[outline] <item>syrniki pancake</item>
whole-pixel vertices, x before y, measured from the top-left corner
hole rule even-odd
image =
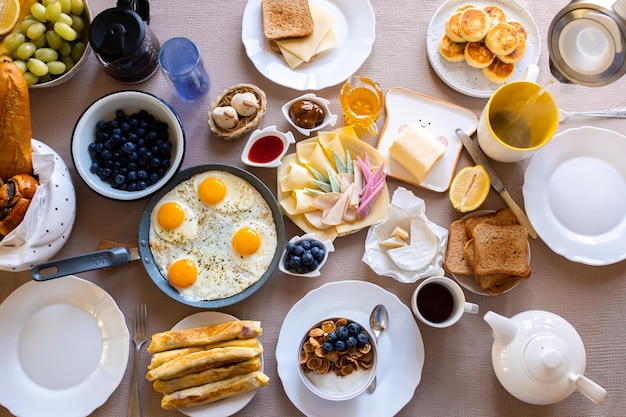
[[[526,46],[526,39],[522,36],[518,34],[518,43],[516,48],[513,52],[508,55],[504,56],[499,56],[500,60],[505,63],[512,64],[518,62],[523,56],[525,52]]]
[[[486,35],[490,27],[489,24],[489,18],[487,14],[484,10],[476,8],[469,8],[463,11],[459,19],[459,32],[464,39],[469,42],[476,42],[482,40]]]
[[[484,6],[483,10],[488,14],[489,18],[491,27],[492,26],[498,23],[506,23],[507,19],[506,15],[503,9],[494,5]]]
[[[466,43],[461,43],[452,41],[447,35],[443,35],[443,36],[439,44],[439,51],[442,56],[448,61],[453,62],[461,62],[465,60],[464,52]]]
[[[489,66],[482,69],[482,73],[488,80],[497,84],[501,84],[509,80],[515,71],[515,64],[510,64],[502,62],[497,56]]]
[[[446,22],[445,27],[445,34],[449,37],[451,41],[459,43],[467,42],[461,35],[459,31],[459,23],[461,12],[455,12],[450,16]]]
[[[490,65],[493,61],[495,57],[494,53],[482,42],[468,42],[465,47],[464,54],[465,59],[468,64],[472,67],[477,68],[484,68]]]
[[[516,49],[518,42],[518,34],[516,29],[512,26],[506,23],[498,23],[490,28],[485,38],[485,44],[493,53],[499,56],[505,56],[510,54]]]
[[[526,40],[527,40],[528,34],[526,28],[520,23],[516,21],[508,21],[507,23],[515,28],[520,36],[521,36]]]

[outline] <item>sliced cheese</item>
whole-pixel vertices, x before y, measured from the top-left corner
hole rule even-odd
[[[389,149],[390,157],[396,161],[405,169],[420,183],[422,182],[444,155],[446,147],[418,123],[411,123],[392,143]]]
[[[331,31],[335,20],[334,16],[321,7],[314,4],[310,4],[311,13],[314,21],[314,33],[307,37],[281,40],[276,42],[282,52],[287,51],[304,62],[308,62],[316,53],[329,31]]]
[[[329,171],[336,175],[335,165],[327,158],[325,153],[319,142],[311,142],[307,143],[301,142],[297,144],[296,149],[297,158],[301,165],[311,167],[320,173],[325,174]]]
[[[290,163],[287,174],[280,178],[280,186],[282,192],[290,192],[294,190],[315,187],[314,178],[310,171],[305,167],[297,163]]]
[[[438,240],[435,234],[424,221],[416,219],[411,220],[410,244],[406,246],[387,250],[387,254],[395,265],[400,268],[409,271],[418,271],[428,266],[436,255],[438,244]]]
[[[406,230],[398,226],[395,226],[390,235],[390,237],[397,237],[403,240],[405,240],[410,237],[409,236],[409,232]]]
[[[334,160],[334,155],[333,150],[337,154],[343,158],[345,158],[345,150],[337,133],[335,132],[318,132],[318,140],[324,151],[326,155],[330,160]]]
[[[394,236],[387,239],[383,240],[379,242],[379,245],[382,246],[390,248],[397,248],[407,246],[406,242],[400,238],[396,236]]]

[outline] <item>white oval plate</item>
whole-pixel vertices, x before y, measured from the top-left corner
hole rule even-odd
[[[44,282],[29,281],[10,294],[0,306],[0,367],[2,374],[0,381],[0,403],[19,416],[75,417],[88,415],[104,403],[118,386],[126,371],[129,349],[129,333],[122,313],[111,296],[98,286],[75,276],[67,276]]]
[[[375,16],[369,0],[309,0],[315,4],[321,6],[335,17],[334,30],[338,41],[335,48],[318,56],[313,62],[303,64],[293,70],[288,66],[282,57],[271,49],[269,41],[263,36],[261,16],[261,0],[249,0],[244,11],[242,22],[242,39],[247,55],[260,73],[274,83],[297,90],[319,90],[340,83],[356,72],[369,56],[375,39]]]
[[[249,403],[257,391],[253,390],[235,396],[211,403],[187,408],[179,409],[180,412],[191,417],[227,417],[232,415],[239,411]],[[225,313],[210,311],[196,313],[185,318],[175,325],[171,330],[177,330],[217,324],[240,319]],[[261,354],[262,366],[261,370],[263,370],[263,355]]]
[[[408,183],[437,192],[444,192],[449,188],[462,148],[462,144],[454,130],[460,128],[470,136],[476,131],[478,120],[475,114],[468,109],[403,88],[395,87],[389,89],[385,96],[385,110],[387,115],[385,123],[376,148],[388,161],[385,170],[390,176]],[[418,123],[435,136],[442,136],[446,138],[447,144],[445,154],[425,179],[420,183],[405,169],[389,156],[389,147],[398,136],[400,127],[414,122]]]
[[[276,349],[277,369],[285,391],[292,403],[303,413],[309,416],[339,417],[350,416],[364,416],[391,417],[398,413],[412,398],[420,381],[424,360],[424,349],[422,337],[411,311],[393,294],[370,282],[348,280],[328,283],[308,293],[293,306],[286,316],[280,331]],[[303,330],[328,317],[349,317],[361,323],[368,323],[371,311],[378,304],[384,304],[389,312],[389,320],[392,325],[380,335],[377,345],[378,350],[377,387],[373,394],[364,393],[353,399],[340,402],[322,399],[310,391],[301,380],[298,371],[299,366],[297,353],[302,337]]]
[[[533,156],[526,170],[523,188],[524,203],[528,217],[541,239],[555,252],[574,262],[597,266],[613,264],[626,259],[626,165],[623,160],[626,153],[626,137],[613,131],[588,126],[567,130],[558,134]]]
[[[523,25],[528,33],[526,49],[524,56],[516,65],[515,72],[510,81],[522,79],[525,69],[531,64],[537,64],[539,60],[541,45],[540,35],[535,21],[522,6],[513,0],[489,0],[485,1],[479,0],[475,1],[469,0],[448,0],[440,6],[431,19],[428,30],[427,39],[427,54],[432,67],[439,77],[449,86],[455,90],[469,96],[481,98],[488,98],[500,85],[487,80],[480,69],[470,67],[466,62],[454,63],[445,60],[440,54],[438,48],[441,39],[445,33],[445,23],[451,14],[460,6],[471,3],[477,7],[492,5],[500,6],[504,11],[509,21],[517,21]]]

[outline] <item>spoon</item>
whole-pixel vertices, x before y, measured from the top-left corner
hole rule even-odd
[[[572,116],[594,116],[612,118],[626,118],[626,107],[622,107],[620,108],[614,108],[605,110],[593,111],[570,112],[565,110],[559,109],[559,124]]]
[[[387,328],[388,322],[388,311],[384,305],[378,304],[372,311],[370,318],[370,326],[374,333],[375,339],[377,344],[380,334]],[[373,393],[376,388],[376,377],[375,375],[368,389],[368,393]]]

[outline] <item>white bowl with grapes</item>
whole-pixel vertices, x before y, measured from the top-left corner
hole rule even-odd
[[[30,9],[24,17],[4,39],[3,46],[10,52],[14,63],[24,75],[26,81],[30,88],[46,88],[59,85],[71,79],[87,59],[89,50],[88,33],[92,17],[91,12],[86,0],[51,0],[45,1],[39,0],[31,5]]]
[[[329,253],[334,251],[334,246],[331,240],[319,241],[314,233],[310,233],[302,236],[296,236],[290,239],[284,250],[279,263],[279,269],[284,273],[295,276],[310,277],[316,277],[321,275],[320,269],[326,263]]]
[[[83,112],[73,130],[71,148],[73,162],[79,175],[88,187],[102,196],[116,200],[134,201],[148,197],[163,188],[178,171],[182,163],[185,149],[185,136],[181,121],[172,107],[162,99],[152,94],[140,91],[127,90],[111,93],[96,100]]]

